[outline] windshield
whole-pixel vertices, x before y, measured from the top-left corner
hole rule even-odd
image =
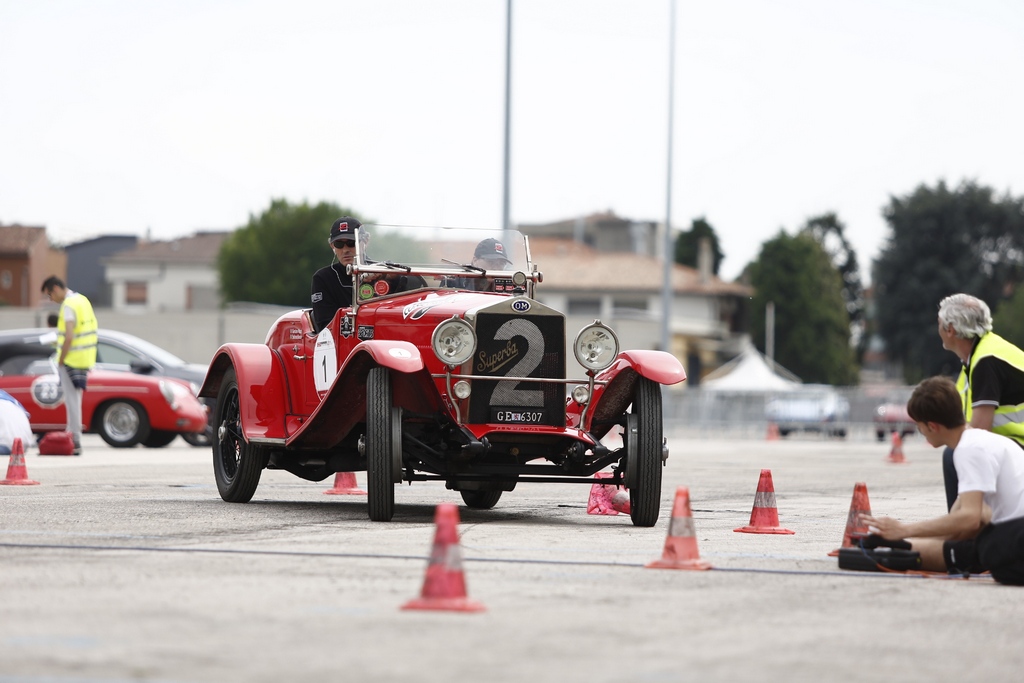
[[[444,288],[508,294],[518,291],[531,295],[533,284],[525,237],[517,231],[483,230],[443,228],[415,228],[365,225],[359,229],[357,253],[353,267],[359,271],[354,294],[355,305],[377,298],[431,288]],[[517,286],[513,277],[517,272],[523,274]]]
[[[460,270],[459,264],[474,265],[490,270],[529,271],[524,236],[517,231],[453,228],[402,227],[377,225],[365,225],[360,228],[360,264],[378,264],[390,262],[416,268],[440,268]]]

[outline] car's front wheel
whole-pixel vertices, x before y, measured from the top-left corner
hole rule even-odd
[[[633,461],[626,466],[635,470],[630,478],[633,486],[629,489],[632,522],[635,526],[646,527],[654,526],[659,518],[662,480],[663,424],[660,385],[646,378],[640,378],[634,396],[632,410],[633,419],[627,422],[628,426],[625,438],[634,440],[634,446],[626,451],[634,454]]]
[[[94,423],[101,437],[106,443],[115,448],[130,448],[147,439],[150,433],[150,426],[148,416],[144,408],[135,401],[125,400],[115,400],[107,403],[102,406],[94,419]]]
[[[224,501],[242,503],[250,501],[258,486],[262,471],[269,459],[269,453],[263,448],[247,442],[242,432],[240,420],[240,396],[236,374],[233,368],[225,372],[217,398],[215,423],[219,428],[213,444],[213,464],[218,491]]]
[[[370,370],[367,380],[366,421],[367,432],[365,445],[367,464],[368,516],[373,521],[390,521],[394,513],[395,473],[400,472],[401,454],[401,411],[393,406],[390,369],[378,367]]]

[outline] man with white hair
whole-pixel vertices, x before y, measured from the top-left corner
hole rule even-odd
[[[1008,437],[1024,448],[1024,351],[993,332],[990,309],[984,301],[968,294],[958,293],[945,298],[939,303],[938,330],[944,348],[955,353],[963,364],[956,386],[961,395],[965,417],[971,427],[988,430]],[[943,453],[943,471],[948,508],[951,508],[958,495],[958,478],[953,464],[952,449],[948,448]]]

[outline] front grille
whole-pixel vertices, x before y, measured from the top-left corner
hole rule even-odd
[[[475,319],[478,347],[469,372],[474,375],[500,377],[508,376],[563,379],[565,375],[565,325],[563,315],[547,313],[545,308],[545,313],[538,315],[521,315],[507,312],[478,314]],[[533,424],[565,427],[565,385],[561,383],[544,383],[525,381],[496,382],[485,380],[474,380],[468,420],[473,423]],[[533,309],[544,308],[534,303]]]

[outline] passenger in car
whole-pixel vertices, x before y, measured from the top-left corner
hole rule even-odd
[[[504,245],[495,238],[488,238],[479,242],[476,247],[471,262],[473,266],[487,270],[504,270],[513,262],[508,258]],[[448,287],[467,289],[478,291],[494,291],[494,281],[481,278],[457,277],[459,278],[448,278],[444,285]]]

